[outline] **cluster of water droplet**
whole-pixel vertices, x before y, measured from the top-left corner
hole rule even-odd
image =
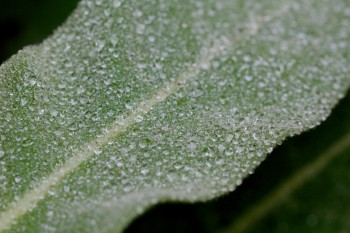
[[[330,109],[343,94],[349,83],[348,57],[344,51],[349,49],[347,44],[350,34],[349,20],[336,21],[333,14],[348,16],[349,12],[339,0],[339,6],[317,3],[311,8],[296,4],[280,18],[260,24],[266,16],[271,17],[287,3],[247,2],[242,5],[234,1],[157,1],[87,0],[81,2],[77,10],[64,26],[58,29],[52,37],[39,46],[30,48],[22,52],[0,68],[0,212],[11,206],[25,193],[41,185],[42,180],[61,166],[67,174],[53,186],[31,215],[22,219],[18,225],[30,223],[38,231],[52,232],[68,230],[75,225],[94,231],[115,227],[116,222],[110,220],[115,214],[118,227],[123,227],[131,218],[159,200],[204,200],[232,190],[284,139],[316,125],[329,114]],[[82,158],[81,162],[69,171],[69,158]],[[324,17],[319,17],[318,11],[324,12]],[[330,20],[329,26],[321,20]],[[58,229],[63,221],[66,225]]]

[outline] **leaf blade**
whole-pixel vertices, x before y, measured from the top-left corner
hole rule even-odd
[[[348,60],[334,52],[330,46],[322,47],[315,38],[324,35],[326,43],[340,38],[327,38],[324,31],[308,32],[313,26],[323,23],[317,17],[304,29],[304,22],[298,22],[295,18],[300,8],[296,7],[292,14],[284,14],[286,11],[278,9],[276,14],[291,16],[293,23],[298,25],[311,38],[299,38],[296,36],[288,41],[297,50],[289,54],[303,61],[303,57],[315,59],[315,53],[322,58],[311,61],[309,66],[289,63],[289,56],[268,59],[272,51],[267,51],[270,43],[276,43],[276,38],[268,38],[270,32],[279,39],[290,36],[290,32],[272,30],[289,24],[285,19],[283,25],[272,17],[275,13],[255,18],[248,28],[236,35],[243,35],[243,45],[238,46],[240,52],[231,51],[225,56],[227,48],[236,46],[235,41],[229,41],[227,47],[225,46],[227,39],[214,39],[224,28],[221,24],[214,33],[211,32],[212,21],[205,18],[199,13],[193,17],[193,30],[182,35],[190,42],[196,32],[201,36],[195,40],[199,44],[175,56],[190,57],[194,65],[173,58],[174,66],[168,66],[168,74],[180,73],[178,80],[171,77],[163,80],[162,75],[148,81],[147,77],[150,74],[158,75],[159,67],[165,67],[168,61],[152,66],[158,60],[152,57],[153,52],[164,56],[162,45],[144,52],[145,25],[136,19],[151,15],[152,9],[147,14],[137,9],[136,3],[125,3],[125,9],[129,13],[130,24],[125,24],[135,29],[133,41],[129,33],[121,43],[126,50],[116,49],[122,54],[122,59],[106,57],[104,50],[107,42],[98,36],[92,41],[80,39],[79,33],[76,34],[79,44],[74,44],[67,31],[83,15],[89,30],[83,32],[89,38],[89,33],[100,33],[94,22],[104,14],[104,8],[84,0],[77,12],[67,24],[41,46],[33,48],[35,57],[34,62],[27,59],[29,68],[42,88],[38,91],[29,88],[27,96],[35,95],[37,91],[45,97],[35,97],[35,109],[30,117],[42,115],[41,110],[51,112],[40,120],[49,120],[42,126],[37,121],[32,126],[39,132],[52,124],[57,128],[49,139],[53,143],[47,148],[44,142],[42,148],[53,150],[33,158],[32,167],[48,163],[47,170],[30,176],[20,176],[21,181],[27,179],[23,197],[15,201],[14,207],[25,212],[13,215],[17,218],[39,203],[38,212],[44,212],[51,208],[49,206],[62,205],[59,209],[75,204],[64,201],[74,199],[74,194],[66,193],[64,183],[68,182],[68,189],[80,194],[76,215],[83,215],[94,208],[94,201],[100,209],[107,212],[128,207],[119,204],[127,192],[126,203],[139,203],[139,206],[131,206],[134,215],[152,203],[140,199],[186,199],[186,200],[209,198],[232,189],[241,182],[241,179],[263,159],[253,154],[250,158],[248,148],[242,148],[247,139],[257,137],[259,140],[250,144],[259,144],[253,148],[260,156],[271,150],[273,146],[290,134],[298,133],[318,123],[321,117],[327,116],[332,105],[340,98],[338,93],[343,93],[349,82],[346,76]],[[246,66],[254,66],[248,55],[251,47],[260,48],[262,59],[276,73],[276,77],[270,77],[263,64],[258,71],[240,70]],[[253,85],[259,85],[259,77],[269,77],[269,82],[276,80],[276,85],[272,85],[278,93],[270,94],[270,88],[262,86],[265,102],[255,101],[259,96]],[[279,68],[290,73],[287,84],[291,84],[287,95],[297,104],[286,103],[286,99],[278,106],[278,99],[283,98],[283,72]],[[33,147],[30,139],[33,135],[24,136],[19,148],[37,151],[40,143],[38,137]],[[161,151],[175,164],[167,165],[167,161],[159,165],[162,169],[157,179],[157,163],[164,158],[159,156]],[[216,87],[219,82],[230,81],[230,77],[239,77],[232,81],[237,81],[238,87]],[[19,198],[23,193],[13,186],[9,189],[9,200]],[[57,61],[53,58],[63,50],[74,57],[68,61],[59,57]],[[272,21],[268,28],[260,33],[258,26],[265,21]],[[108,67],[112,76],[104,79],[102,84],[98,78],[87,77],[88,76],[102,77],[109,74],[103,71]],[[20,105],[29,106],[34,100],[21,98]],[[305,125],[295,124],[299,114],[308,117],[299,121],[304,121]],[[57,204],[47,194],[60,193]],[[299,91],[299,86],[304,82],[301,98],[291,92]],[[103,35],[111,46],[117,38]],[[204,35],[213,41],[214,47],[208,47],[206,38],[201,38]],[[215,164],[211,174],[200,171]],[[49,200],[40,211],[39,199]],[[203,32],[195,19],[209,27]],[[329,18],[339,9],[330,9],[327,13]],[[88,49],[77,55],[82,43]],[[192,49],[205,52],[197,52],[199,59],[191,54]],[[245,140],[240,134],[234,141],[233,134],[242,131]],[[301,53],[309,45],[310,56]],[[79,208],[82,202],[87,202],[90,208]],[[115,227],[109,219],[103,226]],[[105,174],[105,166],[111,166],[110,174]],[[120,194],[120,199],[113,200],[110,195]],[[337,79],[326,75],[339,72]],[[203,8],[203,5],[189,7],[190,10]],[[263,133],[254,136],[254,127]],[[58,115],[61,122],[56,125],[53,123]],[[135,56],[139,48],[145,55]],[[170,8],[178,5],[175,3],[164,4]],[[95,59],[91,56],[91,51],[99,54]],[[130,83],[133,89],[132,95],[128,95]],[[321,106],[311,106],[325,99]],[[226,153],[237,156],[233,158],[223,156]],[[90,216],[93,219],[107,215],[102,213],[99,216]],[[132,183],[120,187],[116,183]],[[2,219],[9,219],[6,210]],[[150,148],[147,155],[143,144]],[[256,12],[266,11],[256,6]],[[339,83],[335,91],[332,82]],[[308,74],[308,79],[302,79],[301,75]],[[163,43],[170,45],[167,36]],[[131,102],[136,103],[135,107],[127,106]],[[86,59],[73,61],[78,56]],[[280,108],[287,107],[288,109],[281,113]],[[121,112],[121,118],[112,111]],[[274,126],[278,132],[269,132]],[[24,203],[33,205],[21,206],[21,199]],[[281,43],[279,49],[282,54],[284,51]],[[230,61],[228,55],[237,56]],[[132,75],[127,75],[130,70],[135,69]],[[25,160],[29,156],[21,151]],[[45,95],[49,96],[50,103],[47,103]],[[123,166],[123,164],[130,164],[131,169]],[[158,137],[165,137],[166,144]],[[334,67],[328,71],[329,63]],[[232,169],[236,172],[224,174]],[[82,12],[90,12],[87,17]],[[234,72],[226,67],[234,67]],[[117,150],[119,157],[113,156]],[[47,155],[55,154],[55,159]],[[226,162],[232,166],[222,166]],[[91,230],[93,226],[83,226]],[[53,104],[58,110],[49,107]],[[258,36],[250,38],[255,32]],[[258,79],[250,84],[252,78]],[[246,126],[251,128],[245,133]],[[51,62],[48,67],[42,65]],[[47,134],[41,134],[39,137],[45,137]],[[235,2],[228,9],[233,9]],[[178,107],[178,102],[185,101]],[[23,115],[23,108],[18,108]],[[237,113],[237,108],[244,113]],[[311,112],[303,109],[312,108]],[[238,142],[238,147],[231,143]],[[215,67],[218,64],[225,68]],[[154,198],[157,189],[160,191]],[[163,130],[159,136],[159,128]],[[205,141],[202,146],[198,142]],[[66,216],[67,213],[62,212],[61,215]],[[156,26],[162,25],[159,21]],[[70,71],[73,66],[76,70]],[[2,204],[3,209],[8,207]],[[148,163],[152,169],[147,168]]]

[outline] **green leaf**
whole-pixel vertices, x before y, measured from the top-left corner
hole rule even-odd
[[[0,160],[0,231],[13,232],[120,232],[135,217],[154,204],[170,200],[194,201],[207,200],[233,190],[265,157],[272,149],[286,138],[315,126],[329,115],[331,109],[343,95],[350,83],[349,72],[349,4],[346,0],[326,1],[266,1],[259,3],[252,1],[154,1],[83,0],[67,22],[42,44],[24,49],[0,67]]]

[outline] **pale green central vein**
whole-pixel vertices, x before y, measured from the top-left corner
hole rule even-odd
[[[13,224],[22,216],[34,208],[40,200],[44,199],[49,190],[60,182],[66,175],[70,173],[89,158],[112,138],[126,131],[128,127],[136,122],[136,118],[144,115],[151,110],[154,106],[163,101],[179,89],[184,87],[186,82],[197,77],[202,70],[207,68],[212,59],[232,48],[237,42],[242,41],[256,34],[262,26],[276,17],[281,16],[289,10],[290,6],[286,5],[274,13],[253,19],[247,26],[246,30],[236,34],[231,38],[224,40],[221,39],[213,42],[213,46],[203,50],[204,52],[200,54],[193,64],[173,81],[168,83],[163,87],[157,90],[147,100],[143,101],[129,114],[124,116],[120,116],[116,121],[94,140],[86,144],[84,148],[76,153],[63,164],[55,169],[52,173],[45,177],[32,189],[26,193],[15,203],[9,206],[7,210],[0,214],[0,231],[7,229]]]
[[[279,186],[258,203],[251,209],[235,221],[233,225],[229,227],[222,231],[222,233],[242,233],[248,230],[277,206],[283,202],[289,195],[308,181],[323,170],[332,160],[343,152],[350,147],[350,134],[347,134],[339,140],[329,148],[314,161],[306,165],[301,169],[295,172],[295,175],[286,180],[283,184]]]

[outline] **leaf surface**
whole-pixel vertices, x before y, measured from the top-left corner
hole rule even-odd
[[[196,201],[209,199],[233,190],[265,157],[274,147],[288,137],[313,127],[328,116],[332,107],[342,97],[350,82],[348,44],[350,34],[349,5],[348,1],[266,1],[259,3],[252,1],[154,1],[83,0],[67,22],[40,45],[26,48],[0,67],[0,130],[1,134],[0,171],[0,231],[17,232],[119,232],[136,216],[155,203],[171,200]]]

